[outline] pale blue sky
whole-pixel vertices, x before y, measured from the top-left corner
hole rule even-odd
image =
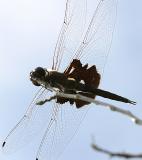
[[[37,88],[33,86],[29,80],[29,72],[37,66],[51,66],[51,57],[61,25],[64,13],[64,8],[65,1],[61,0],[43,0],[41,1],[35,0],[33,4],[33,0],[14,0],[12,1],[6,0],[0,2],[0,75],[1,79],[0,84],[1,91],[0,96],[1,101],[0,106],[0,141],[2,141],[8,133],[10,129],[14,126],[24,113],[34,94]],[[142,66],[142,57],[141,53],[142,49],[142,22],[141,20],[142,12],[141,8],[142,4],[141,0],[118,0],[118,10],[117,21],[110,55],[107,62],[101,86],[103,88],[123,95],[137,101],[138,105],[134,106],[113,102],[112,103],[130,110],[142,118],[142,84],[141,86],[142,78],[141,72]],[[142,143],[141,139],[142,135],[142,128],[134,125],[128,118],[101,108],[95,106],[90,111],[84,121],[79,131],[60,159],[62,160],[69,159],[67,160],[78,159],[87,160],[101,159],[105,160],[108,157],[94,152],[90,146],[91,142],[91,135],[94,135],[98,144],[115,151],[131,151],[138,152],[142,151]],[[38,145],[35,141],[35,146],[28,146],[18,152],[8,156],[4,155],[0,152],[0,160],[25,160],[23,159],[34,160]]]

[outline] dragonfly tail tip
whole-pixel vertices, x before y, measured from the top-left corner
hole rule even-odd
[[[136,105],[137,103],[134,101],[130,101],[130,104]]]

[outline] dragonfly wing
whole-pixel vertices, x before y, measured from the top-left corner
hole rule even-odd
[[[65,15],[63,24],[58,38],[54,53],[53,60],[53,64],[52,69],[58,70],[62,61],[65,61],[65,59],[63,59],[63,57],[69,59],[73,54],[78,47],[80,43],[80,39],[82,39],[84,29],[85,25],[86,7],[86,0],[67,0],[66,5]]]
[[[18,123],[11,131],[6,138],[3,143],[2,148],[5,153],[11,153],[17,150],[25,145],[29,144],[45,126],[45,124],[49,122],[51,117],[51,109],[52,109],[50,105],[46,106],[37,106],[36,103],[45,96],[46,96],[47,99],[47,90],[43,89],[41,89],[36,95],[28,109],[28,110],[23,117]],[[50,104],[49,102],[48,104]]]
[[[70,141],[75,134],[80,124],[85,116],[87,112],[89,107],[83,107],[79,109],[72,105],[73,106],[66,104],[62,105],[58,105],[56,104],[55,106],[57,113],[53,123],[47,129],[45,133],[42,141],[37,154],[37,159],[35,160],[54,160],[58,158]]]
[[[97,69],[98,69],[99,73],[102,73],[105,64],[109,53],[112,41],[112,37],[113,35],[116,18],[117,8],[117,0],[100,0],[94,12],[83,40],[75,55],[75,58],[80,59],[81,59],[83,63],[87,63],[96,65]]]
[[[96,65],[97,68],[100,73],[102,73],[109,51],[111,45],[114,28],[116,17],[117,4],[117,0],[94,0],[91,4],[91,9],[93,4],[95,9],[91,12],[89,12],[90,8],[85,9],[86,4],[85,0],[79,0],[74,2],[74,0],[69,0],[71,1],[67,1],[65,17],[64,21],[68,23],[64,23],[55,49],[53,68],[59,70],[59,66],[63,72],[68,66],[72,60],[73,59],[80,59],[82,63],[87,63],[90,65]],[[71,6],[70,8],[70,3],[72,3],[76,6],[77,10],[73,10]],[[77,4],[78,1],[80,5]],[[63,64],[60,66],[61,62]],[[68,13],[73,13],[71,14]]]

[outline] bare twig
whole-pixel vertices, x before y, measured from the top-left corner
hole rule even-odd
[[[138,125],[142,125],[142,119],[140,119],[129,111],[127,110],[122,109],[113,105],[111,105],[111,104],[96,100],[92,98],[86,97],[79,94],[66,94],[62,92],[58,92],[57,91],[56,96],[61,97],[73,99],[77,99],[88,102],[93,103],[97,105],[105,107],[111,110],[112,111],[120,113],[130,118],[134,123]]]
[[[93,143],[92,146],[92,148],[96,151],[100,152],[107,155],[111,157],[117,157],[129,159],[132,158],[142,158],[142,153],[140,154],[135,154],[123,152],[113,152],[106,149],[102,148],[99,146]]]

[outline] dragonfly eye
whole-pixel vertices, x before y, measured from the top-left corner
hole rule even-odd
[[[37,67],[34,71],[30,72],[30,79],[35,86],[40,86],[39,80],[40,81],[41,81],[45,78],[46,74],[45,68],[44,70],[42,67]]]
[[[39,78],[44,77],[46,73],[44,69],[42,67],[38,67],[35,69],[36,70],[30,73],[31,77],[35,78]]]

